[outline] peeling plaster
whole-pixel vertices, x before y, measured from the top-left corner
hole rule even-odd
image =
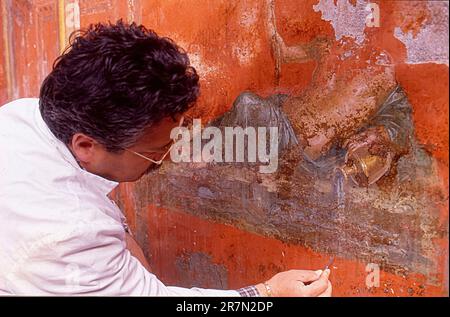
[[[326,21],[330,21],[334,29],[336,38],[338,41],[344,37],[353,37],[357,43],[361,45],[364,42],[365,38],[364,30],[366,26],[366,20],[369,14],[366,8],[368,3],[366,0],[357,0],[356,6],[352,5],[348,0],[337,0],[337,4],[335,6],[334,1],[326,0],[320,0],[318,4],[313,6],[314,11],[318,12],[322,11],[322,19]]]
[[[449,28],[448,24],[449,14],[449,2],[428,2],[427,5],[430,11],[431,19],[426,21],[415,38],[412,31],[405,33],[398,26],[394,32],[394,36],[406,45],[407,55],[406,61],[408,64],[433,63],[449,65]]]
[[[204,59],[200,46],[196,45],[189,44],[180,39],[183,37],[176,35],[172,35],[172,38],[174,38],[180,47],[187,51],[190,62],[191,65],[195,68],[197,72],[203,79],[207,78],[212,75],[217,74],[219,68],[217,64],[212,64],[211,62]]]
[[[259,41],[258,41],[254,43],[254,47],[253,47],[248,43],[242,43],[237,45],[233,45],[232,51],[233,51],[234,56],[236,56],[238,60],[240,65],[245,65],[250,64],[253,60],[255,56],[255,51],[259,49]]]
[[[240,19],[240,25],[245,26],[243,27],[249,28],[253,27],[258,21],[258,11],[255,9],[250,9],[243,12]]]
[[[188,53],[189,58],[191,64],[202,77],[208,77],[208,76],[217,72],[218,68],[207,63],[205,63],[199,51],[196,52]]]

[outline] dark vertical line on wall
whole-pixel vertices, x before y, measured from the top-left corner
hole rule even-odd
[[[275,4],[274,0],[268,0],[266,3],[267,9],[266,7],[267,13],[267,24],[272,50],[273,57],[275,62],[274,80],[274,84],[277,88],[279,86],[280,78],[281,66],[282,58],[281,45],[279,37],[277,30],[275,12]]]

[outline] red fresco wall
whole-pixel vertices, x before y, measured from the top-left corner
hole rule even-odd
[[[271,38],[270,15],[272,11],[278,32],[287,47],[307,46],[319,37],[332,38],[338,46],[343,40],[353,42],[361,40],[354,50],[372,47],[386,51],[395,65],[396,79],[405,90],[412,105],[416,136],[422,146],[431,154],[440,173],[440,185],[447,196],[441,206],[440,221],[448,224],[448,131],[449,99],[448,44],[446,54],[437,55],[442,45],[433,38],[424,42],[428,31],[437,36],[446,27],[442,5],[437,1],[371,1],[379,6],[379,27],[351,27],[362,18],[356,7],[369,3],[362,0],[252,0],[246,1],[212,0],[88,0],[0,0],[1,7],[0,34],[0,104],[18,97],[38,96],[39,84],[50,70],[52,63],[67,42],[70,32],[94,22],[122,19],[129,21],[135,21],[155,30],[158,34],[170,37],[187,51],[201,78],[201,96],[194,113],[208,121],[227,111],[240,92],[247,90],[263,95],[278,92],[298,93],[310,83],[317,64],[315,60],[292,60],[280,58],[273,49]],[[182,210],[169,210],[151,205],[146,206],[145,223],[137,223],[135,212],[137,202],[133,184],[125,184],[120,187],[119,197],[132,229],[141,232],[138,240],[148,257],[154,273],[166,283],[185,286],[218,287],[236,288],[267,279],[277,272],[293,268],[320,269],[331,255],[336,256],[331,276],[335,296],[448,296],[448,237],[435,241],[439,251],[433,257],[440,270],[432,277],[412,272],[404,277],[381,271],[379,287],[366,288],[366,264],[356,260],[342,258],[337,254],[327,254],[252,233],[225,224],[215,223],[190,215]],[[339,17],[347,22],[341,24],[329,16],[338,11],[349,12]],[[179,262],[184,254],[188,260]]]

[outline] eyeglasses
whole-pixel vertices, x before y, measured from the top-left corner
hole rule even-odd
[[[175,143],[175,139],[174,141],[173,138],[169,144],[164,147],[167,147],[168,145],[168,148],[164,153],[162,157],[158,160],[154,160],[144,155],[129,149],[124,148],[125,151],[132,153],[140,157],[153,163],[157,165],[161,165],[165,159],[172,149]],[[181,118],[178,128],[179,127],[181,127],[183,125],[184,121],[184,117]]]

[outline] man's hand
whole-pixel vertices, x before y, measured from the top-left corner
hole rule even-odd
[[[332,293],[332,287],[331,283],[328,279],[330,272],[329,268],[324,271],[320,270],[316,271],[304,270],[292,270],[279,273],[266,282],[272,292],[271,296],[290,297],[330,297]],[[255,285],[262,296],[269,296],[266,287],[262,284]]]

